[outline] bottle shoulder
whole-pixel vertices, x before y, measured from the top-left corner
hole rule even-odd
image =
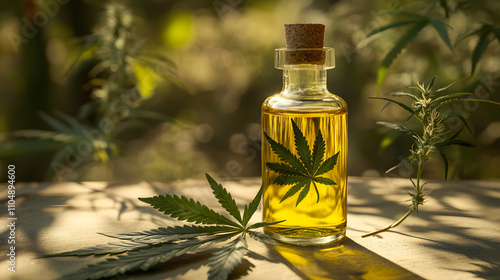
[[[270,110],[274,111],[307,112],[320,112],[331,111],[337,113],[347,113],[348,106],[344,100],[339,96],[328,92],[320,95],[308,96],[291,96],[281,93],[275,94],[267,98],[262,105],[262,110],[266,111]]]

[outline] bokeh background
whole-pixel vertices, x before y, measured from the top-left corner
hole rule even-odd
[[[500,10],[498,1],[445,1],[453,12],[447,21],[449,35],[456,48],[452,53],[433,28],[425,28],[394,61],[381,85],[377,88],[377,70],[383,58],[405,30],[389,30],[367,39],[372,30],[400,19],[396,11],[408,11],[444,19],[441,1],[367,0],[333,1],[321,0],[197,0],[175,1],[154,0],[132,1],[64,0],[16,0],[0,2],[0,170],[7,170],[7,165],[15,164],[18,181],[67,180],[148,180],[167,181],[191,177],[201,177],[205,171],[219,177],[260,176],[260,107],[265,98],[280,91],[282,83],[282,72],[273,68],[274,50],[285,45],[283,24],[288,23],[321,23],[326,26],[325,45],[336,48],[336,68],[329,71],[328,84],[330,91],[344,98],[349,106],[349,176],[409,176],[408,168],[385,175],[385,171],[407,155],[412,141],[377,125],[376,121],[404,122],[408,114],[395,106],[390,106],[381,112],[384,102],[366,98],[406,90],[418,81],[427,83],[437,74],[436,89],[470,75],[471,57],[477,42],[477,35],[459,40],[485,22],[494,26],[499,26]],[[54,176],[53,168],[57,152],[69,148],[67,144],[38,136],[28,137],[19,131],[54,131],[42,116],[47,115],[57,119],[61,112],[77,119],[83,106],[97,98],[99,85],[93,75],[97,63],[84,48],[89,35],[98,33],[103,24],[116,21],[109,9],[109,4],[122,5],[131,10],[130,27],[142,51],[167,57],[171,65],[165,79],[152,79],[154,93],[140,101],[140,108],[148,112],[150,117],[117,133],[112,140],[116,145],[107,161],[98,155],[90,155],[90,160],[67,167],[63,177]],[[487,179],[500,178],[500,107],[490,104],[465,103],[462,107],[451,108],[465,117],[473,131],[472,135],[464,132],[463,139],[475,139],[476,148],[449,149],[450,177],[464,179]],[[473,91],[478,98],[500,101],[500,43],[493,38],[480,61],[475,77],[480,77],[488,86]],[[443,163],[437,159],[425,166],[424,178],[443,178]],[[97,124],[92,118],[81,117],[79,121],[90,129]],[[0,172],[0,179],[5,180],[7,172]],[[152,67],[157,72],[166,71]]]

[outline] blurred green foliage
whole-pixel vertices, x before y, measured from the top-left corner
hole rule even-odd
[[[150,0],[125,2],[128,27],[119,32],[117,17],[100,1],[25,0],[0,3],[0,83],[0,168],[15,163],[21,181],[44,181],[58,163],[66,166],[64,180],[84,179],[165,180],[199,176],[208,171],[221,177],[260,176],[260,105],[266,97],[280,91],[283,73],[273,68],[274,49],[285,45],[283,24],[301,22],[322,23],[326,25],[325,45],[336,48],[337,68],[329,72],[329,89],[344,98],[349,105],[349,174],[359,176],[382,176],[387,168],[402,160],[410,143],[379,127],[375,121],[405,120],[404,112],[390,106],[380,114],[380,104],[365,97],[397,91],[437,75],[436,88],[473,74],[473,80],[482,82],[482,88],[466,84],[456,90],[472,92],[476,98],[498,100],[500,59],[499,50],[500,2],[491,0],[466,1],[462,0],[422,1],[398,0],[376,1],[265,0],[165,1]],[[477,148],[449,151],[450,162],[474,163],[450,165],[449,177],[472,179],[498,178],[500,159],[500,111],[496,106],[469,102],[450,108],[453,113],[462,115],[472,128]],[[424,16],[432,28],[421,28],[384,64],[384,60],[415,24],[396,24],[409,19],[405,11]],[[82,143],[98,128],[103,119],[110,119],[114,127],[86,148]],[[440,178],[444,172],[441,163],[431,161],[423,177]],[[119,102],[127,105],[124,115],[113,115],[111,110]],[[377,87],[377,70],[386,65],[385,79]],[[92,150],[80,162],[76,156],[79,148]],[[140,93],[133,101],[123,99],[127,92]],[[392,24],[397,26],[369,36],[374,31]]]

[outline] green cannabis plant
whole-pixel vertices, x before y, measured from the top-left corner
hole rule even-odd
[[[437,153],[441,158],[444,164],[444,179],[446,180],[448,176],[448,159],[443,148],[454,145],[468,147],[473,147],[473,144],[465,140],[457,139],[465,128],[470,129],[464,117],[459,114],[450,113],[451,111],[444,108],[452,104],[467,101],[482,102],[486,102],[500,105],[500,103],[494,101],[474,98],[472,93],[464,92],[447,92],[448,89],[460,82],[460,81],[451,84],[445,87],[435,90],[432,89],[436,76],[434,76],[428,85],[417,83],[417,86],[409,87],[418,91],[417,95],[410,92],[396,92],[389,94],[393,97],[400,98],[405,98],[411,101],[411,106],[392,98],[382,97],[371,97],[375,99],[387,101],[386,105],[391,104],[395,104],[410,113],[407,122],[413,119],[418,119],[419,129],[412,129],[406,126],[398,124],[385,122],[378,122],[379,124],[395,130],[411,137],[413,141],[413,145],[410,149],[410,154],[399,163],[393,167],[386,171],[386,173],[406,165],[416,163],[417,167],[415,181],[410,176],[410,180],[413,186],[413,192],[408,194],[412,197],[408,212],[402,218],[382,229],[363,235],[365,237],[394,228],[400,224],[409,216],[414,212],[418,210],[419,205],[423,205],[425,200],[425,193],[424,188],[427,183],[422,183],[421,177],[425,162],[428,161],[433,153]],[[452,119],[458,119],[462,125],[455,129],[447,123]]]
[[[192,225],[161,227],[156,229],[120,234],[102,234],[108,237],[117,239],[117,241],[62,253],[47,255],[42,257],[86,256],[109,255],[105,260],[91,265],[61,278],[71,280],[98,279],[111,277],[131,271],[141,270],[145,271],[160,263],[164,263],[188,253],[209,249],[218,244],[224,244],[213,251],[208,261],[209,270],[207,279],[214,280],[225,280],[230,274],[241,262],[249,250],[247,242],[247,236],[265,244],[280,245],[267,235],[255,230],[265,226],[273,225],[283,221],[269,223],[261,222],[249,225],[249,221],[259,206],[262,195],[262,187],[251,202],[245,206],[242,214],[231,195],[222,185],[217,183],[213,178],[205,174],[215,197],[231,218],[225,216],[192,199],[175,195],[162,195],[138,199],[149,204],[159,211],[172,218],[193,223]]]
[[[120,153],[120,149],[124,141],[119,135],[130,128],[147,126],[147,121],[166,121],[167,117],[159,113],[139,108],[145,100],[151,98],[158,83],[164,78],[181,85],[175,73],[175,64],[167,58],[142,51],[142,42],[134,27],[134,16],[123,1],[109,1],[96,26],[94,33],[82,39],[81,53],[70,71],[77,72],[90,67],[89,80],[85,87],[91,91],[91,101],[81,106],[76,115],[72,116],[56,111],[53,116],[42,112],[39,116],[54,130],[23,130],[10,133],[0,149],[0,156],[10,156],[16,154],[47,150],[56,152],[44,179],[49,180],[55,177],[60,180],[79,180],[92,166],[103,165],[112,170],[111,159]]]
[[[455,53],[455,46],[469,38],[478,37],[470,57],[471,74],[475,74],[480,60],[489,46],[491,42],[496,41],[500,42],[500,24],[498,21],[498,15],[491,11],[487,10],[489,6],[488,1],[482,0],[464,0],[460,1],[440,0],[427,3],[422,2],[423,6],[419,12],[411,11],[390,11],[380,14],[387,16],[393,16],[399,18],[395,21],[374,29],[366,35],[367,40],[360,45],[363,46],[377,35],[383,32],[396,29],[403,30],[402,34],[386,54],[383,59],[378,69],[377,84],[380,87],[388,69],[400,53],[427,27],[431,27],[436,31],[438,36],[451,52]],[[461,30],[453,44],[450,38],[449,31],[454,29],[450,24],[450,18],[456,15],[462,15],[471,18],[475,23],[467,25],[467,30]],[[481,21],[476,20],[481,17]]]

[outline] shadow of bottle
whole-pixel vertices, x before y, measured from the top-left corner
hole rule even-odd
[[[368,279],[373,280],[406,279],[415,280],[423,278],[384,258],[365,248],[348,238],[344,238],[343,240],[332,245],[317,247],[274,246],[278,253],[285,259],[288,266],[296,273],[304,279]]]

